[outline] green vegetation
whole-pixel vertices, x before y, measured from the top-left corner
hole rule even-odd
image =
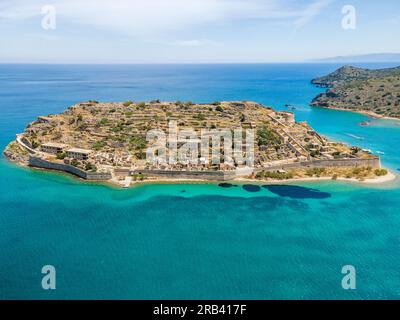
[[[102,141],[98,141],[93,144],[92,147],[94,150],[98,151],[105,147],[107,145],[105,141],[103,139]]]
[[[65,152],[59,152],[56,154],[56,158],[60,160],[63,160],[66,156]]]
[[[79,165],[79,163],[76,159],[72,159],[70,163],[72,166],[76,166],[75,167]]]
[[[127,107],[133,104],[134,103],[130,100],[126,101],[123,103],[123,106]]]
[[[374,172],[375,175],[378,176],[384,176],[388,174],[388,171],[385,169],[375,169]]]
[[[197,120],[202,121],[206,120],[206,116],[203,114],[200,113],[194,116],[192,117]]]
[[[294,177],[294,173],[291,171],[287,172],[283,172],[275,171],[274,172],[270,171],[262,171],[256,174],[256,176],[257,179],[271,179],[282,180],[293,179]]]
[[[280,138],[270,129],[265,127],[257,130],[257,138],[258,146],[272,146],[279,145],[280,143]]]
[[[146,107],[146,103],[144,102],[139,102],[137,105],[138,107],[142,109]]]
[[[343,67],[324,77],[312,80],[314,84],[330,87],[326,92],[319,95],[312,101],[311,105],[326,107],[332,107],[360,111],[370,111],[380,115],[400,118],[400,67],[374,70],[365,69],[350,67]]]
[[[219,105],[214,109],[219,112],[223,112],[223,108]]]
[[[306,170],[306,175],[310,177],[317,176],[315,177],[320,177],[322,175],[326,172],[326,169],[324,168],[310,168]]]
[[[136,173],[132,175],[133,180],[136,181],[142,181],[146,179],[148,179],[146,178],[148,177],[143,174],[138,174]]]
[[[146,139],[142,136],[132,136],[129,141],[129,143],[131,147],[132,148],[140,151],[146,148],[147,144],[147,143]]]
[[[88,171],[96,172],[97,170],[96,166],[93,164],[89,162],[88,161],[85,165],[85,170]]]
[[[110,121],[106,118],[102,118],[99,123],[99,124],[103,126],[108,124],[109,122]]]
[[[31,144],[32,148],[34,149],[38,148],[40,144],[36,141],[34,139]]]

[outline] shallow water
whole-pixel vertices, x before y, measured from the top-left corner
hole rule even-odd
[[[309,298],[313,299],[398,298],[400,290],[399,228],[400,186],[397,181],[377,186],[328,181],[277,185],[241,185],[233,186],[213,184],[147,185],[124,190],[79,181],[67,175],[20,168],[1,158],[0,163],[0,298],[142,298],[214,298],[218,299],[255,298]],[[110,101],[163,99],[201,102],[219,100],[253,100],[282,109],[286,103],[295,105],[297,118],[308,122],[322,133],[332,138],[384,153],[382,162],[394,171],[400,167],[400,122],[372,120],[371,126],[359,126],[367,117],[353,113],[310,108],[307,103],[321,90],[308,84],[312,78],[334,70],[336,65],[260,65],[98,66],[19,66],[0,65],[0,143],[1,149],[36,116],[60,112],[73,103],[90,99]],[[47,264],[55,265],[57,272],[57,290],[49,292],[41,289],[41,267]],[[355,265],[357,272],[357,291],[341,290],[341,267],[347,264]]]

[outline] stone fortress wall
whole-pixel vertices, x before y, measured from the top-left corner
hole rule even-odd
[[[143,174],[151,177],[155,177],[171,179],[192,179],[216,181],[232,180],[238,177],[251,175],[248,171],[245,173],[238,170],[226,171],[194,171],[172,170],[160,170],[145,169],[141,170],[126,170],[126,175],[139,174]],[[359,159],[357,158],[351,159],[314,160],[310,161],[296,162],[288,164],[283,164],[269,167],[253,169],[253,172],[268,171],[285,170],[307,168],[338,167],[366,167],[381,168],[380,157],[366,159]],[[87,180],[108,180],[112,178],[111,172],[87,172],[68,164],[56,163],[45,160],[31,155],[29,158],[29,164],[30,166],[67,172],[75,175]]]
[[[73,174],[81,178],[88,180],[108,180],[112,178],[111,173],[107,172],[88,172],[68,164],[58,163],[48,161],[31,155],[29,158],[29,165],[33,167],[43,168],[46,169],[62,171]]]

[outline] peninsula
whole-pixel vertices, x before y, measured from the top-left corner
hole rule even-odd
[[[400,119],[400,67],[373,70],[353,67],[351,66],[345,66],[328,75],[314,79],[310,82],[318,86],[328,88],[326,92],[322,93],[312,100],[311,105],[321,107],[337,109],[358,112],[379,118],[384,117]]]
[[[271,108],[254,102],[242,101],[220,102],[197,104],[190,102],[163,102],[155,100],[147,103],[130,101],[110,103],[100,103],[96,101],[82,102],[70,107],[60,114],[41,116],[27,126],[24,132],[16,135],[16,139],[9,144],[4,151],[5,156],[12,161],[26,166],[67,172],[87,180],[108,181],[126,187],[141,181],[203,180],[210,181],[245,179],[276,180],[322,178],[342,178],[364,180],[380,178],[388,174],[387,170],[381,168],[380,159],[365,150],[329,140],[318,133],[305,122],[296,122],[292,112],[275,111]],[[146,156],[146,151],[151,143],[145,135],[149,130],[157,128],[167,131],[170,121],[175,121],[179,131],[191,126],[194,130],[226,128],[232,130],[239,127],[255,132],[254,145],[254,160],[251,168],[238,162],[228,163],[212,163],[199,156],[198,163],[152,163]],[[176,143],[178,147],[184,146],[186,141],[177,139]]]

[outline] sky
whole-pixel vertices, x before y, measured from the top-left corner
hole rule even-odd
[[[9,0],[0,0],[0,63],[222,63],[299,62],[328,57],[337,56],[387,52],[400,54],[400,1],[396,0],[180,0]],[[348,14],[341,11],[347,5],[355,9],[355,28],[343,28],[342,21]]]

